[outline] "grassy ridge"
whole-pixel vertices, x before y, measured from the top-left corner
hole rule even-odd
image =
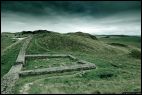
[[[110,54],[115,53],[113,54],[124,52],[128,52],[126,51],[128,50],[123,48],[123,49],[119,47],[115,47],[104,43],[102,41],[94,40],[89,38],[85,38],[81,36],[75,35],[73,35],[73,36],[69,34],[69,35],[58,34],[54,33],[47,33],[39,35],[34,36],[34,37],[27,51],[29,53],[44,53],[52,51],[53,53],[53,51],[60,52],[58,51],[67,52],[71,51],[76,52],[82,52],[99,53],[112,53]]]

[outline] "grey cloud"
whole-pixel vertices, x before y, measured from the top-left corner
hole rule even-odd
[[[140,31],[141,29],[140,24],[141,26],[141,13],[140,6],[141,8],[140,2],[136,1],[124,1],[126,2],[120,1],[115,2],[109,1],[91,1],[87,2],[79,1],[68,1],[60,2],[56,1],[52,2],[52,1],[48,2],[42,1],[24,1],[20,2],[16,1],[5,1],[3,2],[2,3],[2,13],[1,17],[2,21],[1,20],[2,26],[2,31],[9,32],[17,32],[25,30],[29,30],[44,29],[51,30],[62,33],[70,32],[81,31],[93,34],[116,34],[141,35]]]

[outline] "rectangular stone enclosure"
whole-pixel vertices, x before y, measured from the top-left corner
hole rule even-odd
[[[87,62],[87,61],[77,59],[77,58],[71,55],[60,54],[56,54],[44,55],[39,54],[37,55],[25,55],[25,58],[26,60],[22,70],[19,74],[22,76],[33,75],[45,74],[58,73],[67,72],[74,71],[85,70],[94,69],[96,68],[95,64]]]
[[[33,56],[26,56],[26,58],[24,66],[22,70],[30,70],[37,69],[46,68],[55,67],[59,67],[73,65],[78,63],[77,60],[76,58],[76,60],[72,58],[67,55],[62,56],[60,55],[61,56],[57,55],[59,56],[55,55],[50,55],[46,56],[48,55],[44,56],[35,56],[31,55]]]

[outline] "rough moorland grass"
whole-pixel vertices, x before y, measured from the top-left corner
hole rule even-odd
[[[1,77],[9,71],[12,65],[14,65],[18,55],[23,42],[22,40],[22,42],[16,45],[10,49],[5,52],[6,53],[2,55],[1,58]]]
[[[123,37],[119,36],[113,37],[110,36],[110,38],[100,38],[101,41],[108,43],[121,43],[122,44],[135,46],[139,48],[141,47],[141,43],[140,45],[141,41],[141,37],[133,36],[129,36]]]
[[[12,39],[11,37],[3,36],[1,36],[1,51],[4,50],[4,49],[17,41],[16,39]]]
[[[26,53],[29,54],[42,54],[49,51],[48,50],[47,48],[46,50],[46,47],[41,48],[43,47],[39,45],[38,45],[36,41],[36,38],[34,36],[28,46],[27,51]]]
[[[34,82],[34,83],[29,91],[29,93],[54,93],[54,91],[55,89],[59,91],[58,93],[62,92],[63,93],[120,93],[128,91],[130,92],[135,91],[140,91],[141,87],[140,86],[140,60],[134,59],[130,59],[129,56],[123,55],[119,55],[113,56],[115,55],[110,55],[104,54],[103,56],[105,57],[101,58],[102,55],[97,57],[97,55],[95,55],[78,52],[77,53],[73,52],[77,57],[81,57],[83,59],[96,64],[97,65],[97,69],[93,70],[91,70],[88,72],[82,73],[81,75],[79,74],[74,75],[76,76],[71,77],[67,77],[65,76],[61,78],[60,77],[54,78],[54,77],[49,79],[45,76],[39,77],[41,76],[29,77],[25,77],[18,81],[17,85],[19,89],[22,88],[25,83],[27,83]],[[111,64],[115,64],[116,65],[115,67]],[[35,81],[38,80],[40,81]]]
[[[24,77],[20,77],[20,79],[16,82],[16,86],[14,88],[13,86],[13,91],[15,91],[15,93],[19,93],[19,91],[23,86],[24,84],[28,82],[28,83],[32,81],[39,80],[41,79],[39,78],[45,78],[49,77],[47,78],[55,77],[59,77],[59,76],[63,77],[67,75],[68,77],[68,75],[71,76],[72,76],[78,72],[76,71],[72,71],[74,72],[65,72],[61,74],[62,73],[59,73],[47,74],[36,76],[32,76]]]
[[[57,77],[49,78],[45,75],[39,76],[34,76],[21,78],[17,83],[15,87],[17,88],[15,93],[19,93],[19,91],[24,85],[24,84],[32,82],[33,84],[30,88],[28,92],[29,93],[95,93],[113,93],[132,92],[134,91],[141,92],[141,59],[137,59],[129,55],[132,49],[125,47],[126,48],[122,47],[111,46],[104,43],[104,41],[94,40],[89,39],[78,36],[67,36],[56,34],[58,35],[51,35],[43,34],[39,36],[35,36],[35,38],[38,44],[46,49],[39,48],[38,46],[34,46],[35,42],[31,43],[31,45],[28,49],[28,53],[35,53],[33,52],[40,53],[42,50],[42,53],[50,53],[44,49],[51,50],[50,54],[51,53],[62,53],[71,54],[76,57],[87,61],[96,64],[97,68],[98,69],[91,70],[88,72],[86,72],[79,74],[74,75],[70,77],[67,75],[63,77]],[[117,42],[123,44],[130,43],[127,45],[131,45],[135,47],[140,45],[140,42],[134,41],[133,37],[128,38],[128,36],[125,40],[124,37],[122,39]],[[110,39],[111,44],[112,43],[117,43],[116,38],[112,39]],[[128,39],[132,39],[129,42]],[[126,43],[123,43],[123,39],[124,41]],[[41,51],[36,51],[38,49]],[[120,39],[118,36],[117,38]]]
[[[33,83],[33,85],[31,85],[29,90],[26,92],[34,94],[41,93],[42,95],[42,93],[46,94],[51,93],[49,94],[55,93],[53,94],[58,93],[58,94],[61,93],[75,94],[86,93],[93,93],[95,94],[99,92],[100,93],[120,93],[128,91],[140,91],[140,81],[131,79],[132,80],[122,79],[116,76],[105,78],[96,77],[100,74],[97,74],[97,76],[94,76],[96,71],[91,71],[87,73],[82,74],[84,75],[77,74],[73,76],[68,77],[67,75],[62,77],[58,77],[48,78],[48,76],[39,76],[42,78],[32,77],[27,77],[22,79],[17,82],[17,92],[15,93],[19,93],[18,89],[19,90],[22,89],[26,82],[27,83]],[[107,72],[110,73],[112,73],[112,71]],[[93,72],[95,73],[91,74],[89,74]],[[57,90],[58,90],[58,92],[54,92]],[[105,73],[104,71],[103,73]],[[101,74],[102,76],[102,73]],[[86,76],[87,75],[89,76]],[[91,78],[88,78],[89,77]]]
[[[68,58],[43,58],[45,59],[41,58],[43,59],[28,59],[27,58],[26,63],[23,69],[24,70],[34,69],[43,68],[55,67],[60,66],[71,65],[76,64],[75,61],[71,60]]]
[[[80,51],[81,52],[87,52],[100,54],[102,53],[115,54],[121,52],[127,52],[127,51],[125,48],[124,50],[120,47],[116,47],[108,45],[100,41],[93,40],[88,38],[84,38],[80,36],[75,36],[59,34],[55,34],[51,33],[52,34],[41,34],[39,37],[38,35],[34,36],[34,37],[29,46],[27,50],[27,53],[30,54],[49,53],[50,51],[52,52],[56,51],[57,52],[63,51],[61,52],[67,51],[71,51],[76,52]]]
[[[131,49],[130,55],[135,58],[140,59],[141,59],[141,51],[134,49],[132,51]]]
[[[116,46],[127,47],[127,45],[119,43],[107,43],[114,46]]]

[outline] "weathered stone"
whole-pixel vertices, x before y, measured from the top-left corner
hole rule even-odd
[[[29,37],[25,42],[22,47],[17,58],[16,63],[18,63],[11,67],[11,68],[8,73],[4,75],[1,79],[1,93],[4,94],[13,94],[12,89],[12,88],[15,84],[15,83],[19,78],[19,73],[21,70],[25,61],[25,55],[26,49],[28,44],[32,38],[33,37]]]
[[[94,69],[97,67],[93,64],[84,64],[82,65],[73,65],[69,66],[55,67],[40,69],[30,70],[22,71],[19,73],[21,77],[22,76],[34,75],[45,74],[58,73],[67,72],[74,71],[83,70]]]
[[[29,37],[28,40],[27,38],[21,49],[17,58],[16,63],[17,64],[22,64],[20,63],[24,64],[25,62],[25,55],[26,49],[29,43],[32,38],[33,37]]]
[[[1,80],[1,93],[4,94],[12,94],[13,92],[12,93],[12,88],[17,80],[19,79],[19,74],[17,74],[21,71],[22,67],[22,64],[20,64],[16,65],[12,66],[12,67],[9,72],[5,75],[3,77]]]
[[[71,55],[68,55],[70,59],[75,60],[79,60],[77,58]]]
[[[83,64],[94,64],[87,61],[81,60],[80,60],[76,63]]]
[[[32,55],[25,55],[26,58],[59,58],[64,57],[62,58],[67,57],[69,56],[65,54],[64,54],[36,54]]]

